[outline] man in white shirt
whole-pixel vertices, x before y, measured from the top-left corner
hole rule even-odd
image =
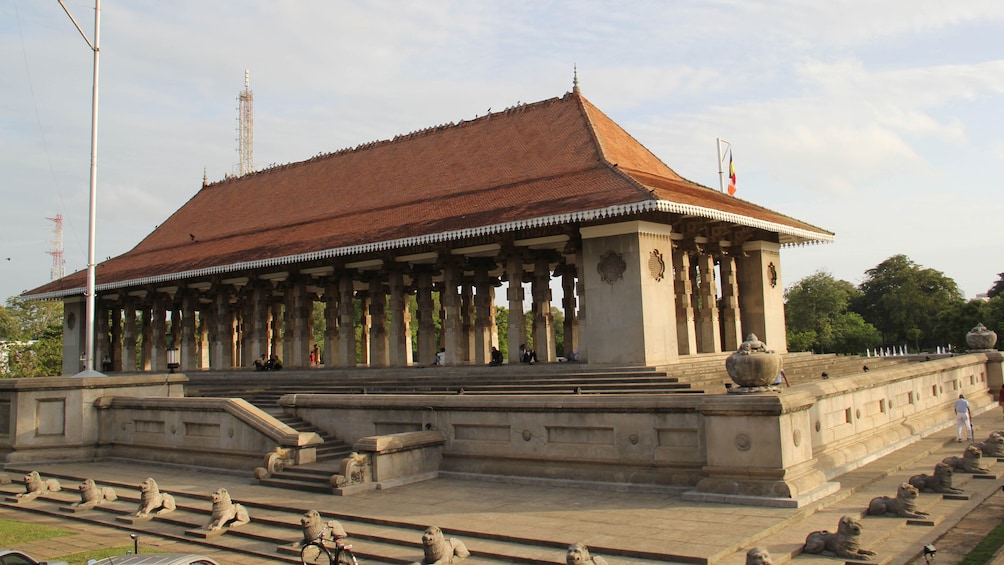
[[[963,394],[960,394],[958,399],[954,404],[954,408],[957,419],[957,442],[962,442],[963,436],[967,437],[971,443],[974,439],[972,433],[970,403],[965,399]]]

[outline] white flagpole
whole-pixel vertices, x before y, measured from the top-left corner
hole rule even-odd
[[[718,163],[718,171],[720,183],[720,191],[725,193],[725,173],[723,168],[724,156],[722,150],[722,145],[723,143],[730,147],[731,147],[731,143],[719,137],[720,138],[716,138]]]

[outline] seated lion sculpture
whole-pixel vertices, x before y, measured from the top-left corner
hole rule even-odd
[[[983,473],[989,471],[989,467],[982,464],[983,453],[979,448],[974,445],[966,446],[962,457],[952,456],[945,458],[942,462],[952,467],[954,471],[970,473]]]
[[[16,497],[21,501],[30,501],[48,492],[57,492],[61,490],[61,486],[57,479],[51,479],[43,480],[37,471],[32,471],[24,476],[24,481],[26,492],[17,494]]]
[[[347,534],[341,524],[335,520],[324,520],[318,511],[310,509],[301,517],[300,522],[302,529],[303,539],[301,543],[305,544],[318,539],[325,540],[335,540],[347,537]]]
[[[945,463],[941,462],[936,464],[933,476],[922,474],[910,477],[909,484],[915,487],[922,492],[930,492],[946,494],[960,494],[965,491],[952,487],[953,476],[954,474],[952,467]]]
[[[807,536],[803,550],[807,554],[832,554],[845,559],[864,560],[871,560],[877,552],[860,548],[860,538],[862,527],[859,521],[852,516],[846,515],[839,520],[837,533],[833,533],[826,531],[814,531]]]
[[[106,501],[113,501],[117,499],[117,495],[112,487],[98,487],[93,479],[87,478],[80,484],[79,489],[81,501],[71,506],[81,508],[92,508]]]
[[[250,518],[248,512],[244,506],[233,502],[228,491],[224,488],[218,488],[212,495],[212,502],[211,521],[207,524],[205,529],[212,531],[220,530],[225,527],[235,527],[250,523]]]
[[[161,515],[172,511],[177,507],[174,498],[171,494],[161,492],[157,483],[152,477],[144,480],[140,487],[141,492],[139,509],[135,514],[136,517],[143,518],[153,515]]]
[[[591,556],[587,546],[582,543],[575,543],[568,546],[566,554],[566,565],[607,565],[606,560],[598,556]]]
[[[454,538],[447,539],[439,527],[431,526],[423,533],[422,540],[424,555],[422,561],[413,563],[412,565],[447,565],[458,562],[468,557],[470,553],[463,542]]]
[[[773,565],[772,558],[766,548],[760,547],[754,547],[747,551],[745,565]]]
[[[872,499],[867,510],[867,515],[880,516],[892,516],[904,518],[921,518],[926,517],[928,513],[916,510],[916,502],[919,496],[919,489],[908,483],[903,483],[898,487],[896,498],[884,496]]]
[[[1004,433],[997,431],[999,432],[993,432],[989,435],[988,439],[982,442],[975,443],[974,445],[979,448],[985,457],[1004,457]]]

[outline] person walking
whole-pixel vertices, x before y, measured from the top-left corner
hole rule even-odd
[[[972,436],[971,416],[970,403],[965,399],[963,394],[960,394],[957,401],[953,404],[957,420],[957,442],[962,442],[964,436],[968,438],[970,442],[974,440]]]

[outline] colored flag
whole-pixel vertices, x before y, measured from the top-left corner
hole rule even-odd
[[[730,150],[729,177],[730,180],[728,188],[728,191],[731,196],[734,196],[737,190],[736,185],[736,175],[734,166],[733,161],[731,149]]]

